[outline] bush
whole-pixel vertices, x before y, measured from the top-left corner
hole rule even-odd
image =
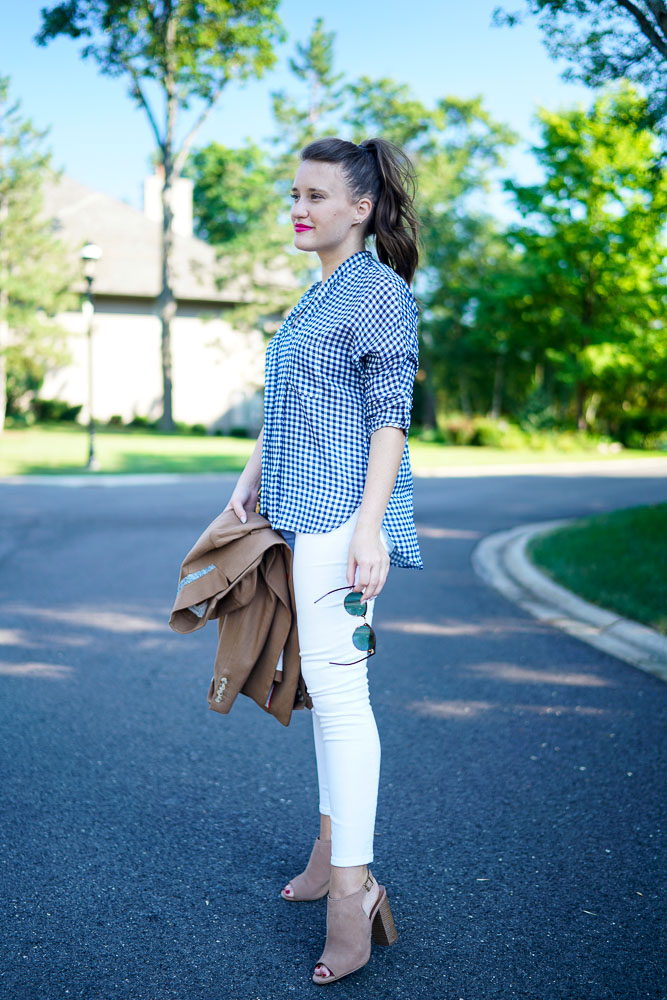
[[[468,445],[475,432],[474,418],[458,413],[437,415],[437,424],[438,430],[442,436],[444,443],[452,445]]]
[[[107,425],[111,427],[119,427],[123,425],[122,416],[118,414],[114,414],[107,420]]]
[[[196,423],[191,425],[190,429],[190,433],[194,435],[203,436],[207,435],[207,429],[205,425],[201,423]]]
[[[250,437],[250,435],[247,427],[239,426],[235,426],[230,428],[228,435],[232,437],[242,438],[246,438]]]
[[[32,410],[37,421],[44,422],[72,422],[76,421],[82,408],[82,404],[74,406],[64,401],[55,399],[45,399],[35,398],[32,403]]]
[[[634,448],[667,448],[667,419],[664,412],[656,410],[629,410],[619,415],[614,422],[617,437],[625,447]]]
[[[474,418],[474,432],[468,444],[475,446],[511,449],[517,449],[525,447],[527,443],[526,435],[518,426],[511,424],[505,419],[496,419],[480,416]]]
[[[132,419],[128,424],[128,427],[147,429],[154,427],[154,423],[150,421],[150,417],[135,415]]]

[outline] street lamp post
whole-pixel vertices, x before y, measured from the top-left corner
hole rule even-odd
[[[87,332],[88,348],[88,383],[89,455],[86,468],[90,471],[98,471],[100,467],[95,451],[95,425],[93,411],[93,332],[94,302],[92,292],[93,281],[97,262],[102,255],[101,249],[93,243],[88,243],[81,249],[81,258],[83,262],[85,279],[87,284],[85,297],[82,303],[82,312]]]

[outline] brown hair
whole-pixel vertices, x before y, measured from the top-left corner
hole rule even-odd
[[[344,177],[353,200],[366,195],[372,199],[373,207],[366,223],[364,235],[375,235],[376,250],[379,260],[393,268],[409,285],[412,281],[418,262],[418,221],[414,207],[416,184],[414,170],[408,156],[394,143],[380,138],[367,139],[358,145],[338,138],[328,137],[311,142],[301,152],[301,159],[341,164]]]

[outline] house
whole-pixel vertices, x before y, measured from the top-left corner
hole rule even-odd
[[[65,176],[45,190],[45,209],[67,251],[72,272],[82,275],[80,253],[84,243],[96,243],[103,252],[96,269],[93,287],[94,304],[92,367],[94,417],[102,422],[117,414],[126,422],[137,416],[157,419],[162,411],[161,328],[156,303],[160,286],[161,178],[156,175],[145,180],[143,212]],[[265,335],[258,329],[246,333],[234,328],[230,316],[231,308],[252,298],[252,286],[237,279],[219,282],[223,268],[211,246],[192,235],[192,181],[181,178],[174,192],[174,290],[178,308],[172,324],[173,412],[175,421],[204,424],[210,431],[243,427],[254,436],[262,426],[262,399]],[[57,319],[70,333],[68,344],[72,363],[47,374],[41,396],[84,405],[80,420],[88,420],[88,348],[87,325],[82,310],[63,314]],[[288,270],[278,280],[295,283]],[[75,289],[83,292],[86,286],[82,276]]]

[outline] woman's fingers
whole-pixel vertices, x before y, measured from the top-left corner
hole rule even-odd
[[[382,564],[372,566],[370,576],[368,582],[363,591],[361,597],[362,602],[374,599],[382,590],[388,574],[388,567]]]
[[[234,501],[232,504],[232,508],[242,523],[246,523],[247,515],[243,504],[238,501]]]

